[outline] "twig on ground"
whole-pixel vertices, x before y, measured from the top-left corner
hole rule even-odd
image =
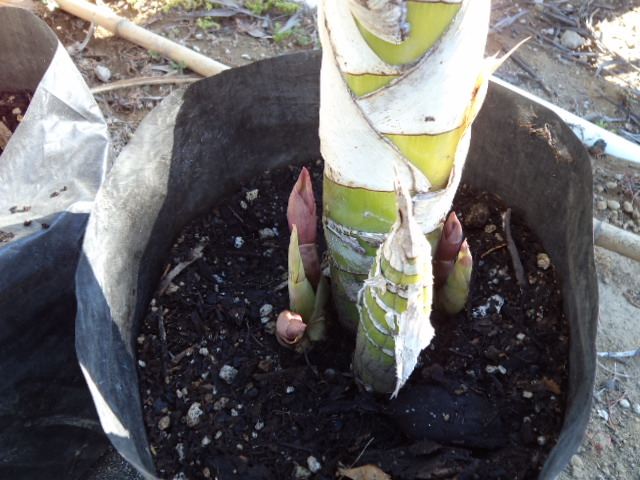
[[[90,90],[92,94],[97,94],[119,89],[140,86],[154,85],[175,84],[191,83],[201,79],[201,76],[191,75],[187,76],[181,75],[170,75],[172,76],[141,77],[117,81],[91,88]]]
[[[496,11],[506,7],[512,6],[512,2],[510,1],[505,1],[507,2],[502,2],[498,4],[493,4],[491,8],[493,10],[491,11]]]
[[[560,21],[560,22],[570,26],[577,27],[578,27],[579,23],[574,20],[561,13],[553,13],[549,11],[544,11],[543,10],[542,15],[548,17],[553,20]]]
[[[354,467],[356,464],[360,459],[365,452],[368,447],[374,439],[372,436],[362,450],[358,456],[352,463],[348,470]],[[345,476],[346,475],[342,474],[341,475],[338,480],[343,480]]]
[[[197,245],[192,251],[189,258],[185,261],[181,262],[174,267],[161,281],[156,294],[158,297],[164,294],[166,290],[175,277],[176,277],[185,269],[199,258],[201,258],[203,254],[202,252],[206,245],[206,243],[202,242]]]
[[[525,291],[527,288],[527,283],[524,271],[517,248],[513,239],[511,231],[511,209],[509,208],[502,214],[503,224],[503,229],[505,233],[507,243],[507,247],[511,257],[516,279],[521,291]]]
[[[169,356],[169,352],[167,343],[166,332],[164,325],[164,308],[159,308],[157,312],[158,318],[158,326],[161,343],[162,367],[162,376],[165,382],[166,382],[168,375],[168,370],[167,363]]]
[[[559,51],[559,53],[563,58],[577,63],[584,64],[586,60],[580,60],[580,58],[587,57],[597,57],[601,54],[593,52],[575,52],[552,40],[545,37],[534,31],[536,41],[541,48],[545,48],[549,45],[556,47]]]
[[[557,96],[549,89],[531,66],[529,66],[521,56],[515,52],[512,52],[509,58],[511,60],[529,75],[542,89],[551,99]],[[507,45],[501,44],[504,50],[508,52],[511,51],[511,48],[507,48]]]
[[[90,40],[93,36],[94,31],[95,27],[95,23],[96,22],[92,21],[88,30],[87,34],[85,38],[82,43],[76,42],[66,48],[67,52],[71,55],[79,54],[87,45]]]
[[[494,251],[495,251],[502,248],[507,247],[507,244],[501,244],[490,249],[483,253],[482,253],[480,257],[483,258],[488,255]]]
[[[531,12],[528,10],[523,10],[517,14],[510,17],[505,18],[496,23],[493,27],[490,28],[489,33],[496,33],[502,29],[507,27],[514,23],[515,21],[523,16],[524,16]]]
[[[598,92],[602,98],[608,102],[628,115],[630,120],[639,125],[640,125],[640,116],[635,114],[629,109],[625,106],[617,102],[606,95],[602,89],[598,89]]]
[[[177,366],[183,358],[193,355],[193,354],[198,346],[198,344],[194,344],[186,348],[172,358],[171,363],[173,366],[169,371],[169,373],[176,371],[181,369],[181,367]]]
[[[627,378],[634,378],[630,375],[625,374],[617,371],[617,366],[615,371],[608,368],[601,363],[597,361],[597,365],[605,371],[606,371],[618,377]]]
[[[623,295],[633,306],[640,309],[640,303],[637,302],[632,293],[632,291],[628,291],[623,294]]]

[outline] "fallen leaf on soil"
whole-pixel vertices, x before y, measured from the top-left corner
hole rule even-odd
[[[548,391],[555,394],[559,394],[561,393],[561,389],[559,385],[554,381],[545,377],[541,380],[541,383],[547,391]]]
[[[375,465],[367,465],[359,467],[350,469],[341,469],[339,472],[340,474],[349,478],[353,480],[392,480],[391,477]]]

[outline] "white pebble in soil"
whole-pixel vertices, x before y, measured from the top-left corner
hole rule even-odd
[[[619,202],[615,200],[608,200],[607,203],[607,207],[611,210],[619,210],[621,206]]]
[[[264,228],[259,230],[259,235],[262,240],[268,239],[276,237],[276,233],[273,229],[269,228]]]
[[[260,316],[262,317],[266,317],[270,315],[273,311],[273,305],[269,304],[265,304],[260,307]]]
[[[541,253],[537,255],[537,266],[542,269],[545,270],[549,269],[550,263],[550,259],[548,255],[544,253]]]
[[[634,210],[633,205],[628,201],[624,201],[622,205],[623,210],[627,213],[628,213],[632,214]]]
[[[111,73],[110,69],[104,66],[100,65],[99,65],[94,68],[94,72],[96,76],[101,82],[106,83],[111,79]]]
[[[607,202],[603,200],[600,200],[596,202],[596,209],[599,210],[603,211],[607,209]]]
[[[577,33],[571,30],[565,30],[560,38],[560,43],[564,46],[570,49],[575,50],[580,48],[586,43],[586,39],[581,36]]]
[[[302,480],[307,479],[311,477],[311,472],[306,468],[302,466],[298,465],[296,465],[294,469],[294,478]]]
[[[229,384],[233,382],[236,377],[238,373],[238,370],[233,367],[229,365],[223,365],[220,370],[219,375],[220,378]]]
[[[200,417],[204,415],[204,412],[201,410],[199,402],[194,402],[190,407],[187,413],[186,419],[186,423],[188,427],[193,427],[199,424],[201,419]]]
[[[167,414],[167,416],[163,416],[158,422],[158,429],[162,431],[162,430],[166,430],[170,425],[170,418]]]
[[[313,456],[309,456],[307,459],[307,464],[308,468],[312,473],[316,473],[320,471],[322,468],[322,464]]]
[[[177,443],[175,447],[176,451],[177,451],[179,460],[182,461],[184,460],[184,447],[183,443]]]
[[[251,202],[255,201],[258,197],[259,191],[258,189],[255,189],[248,191],[245,196],[246,200],[250,202]]]

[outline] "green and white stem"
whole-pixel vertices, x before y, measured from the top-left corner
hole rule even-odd
[[[470,139],[470,126],[484,98],[489,68],[483,57],[490,12],[490,0],[324,0],[319,7],[319,28],[323,51],[321,79],[320,129],[321,151],[325,161],[323,211],[323,220],[330,258],[333,296],[341,322],[352,331],[356,330],[360,317],[356,307],[358,294],[373,265],[377,250],[398,218],[395,179],[410,193],[414,220],[424,236],[436,230],[449,210],[459,182]],[[414,359],[394,358],[396,373],[402,378]],[[421,321],[428,323],[428,312],[421,311]],[[425,334],[421,339],[423,349],[430,341]],[[391,307],[399,315],[403,302]]]
[[[375,261],[369,276],[359,293],[358,306],[360,314],[354,359],[354,368],[359,380],[367,387],[379,392],[392,392],[396,395],[415,367],[418,356],[423,348],[430,343],[434,333],[429,317],[432,301],[432,262],[430,245],[413,215],[411,198],[408,191],[398,182],[397,191],[398,217],[386,240],[378,250]]]

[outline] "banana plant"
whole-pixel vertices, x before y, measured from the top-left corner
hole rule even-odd
[[[323,50],[321,77],[320,131],[321,150],[325,163],[323,193],[323,223],[329,252],[333,299],[342,325],[357,333],[354,372],[367,389],[396,394],[413,369],[420,351],[430,343],[433,333],[429,318],[433,297],[430,239],[453,232],[442,226],[459,183],[470,140],[471,124],[483,102],[491,66],[483,57],[489,21],[490,0],[323,0],[319,6],[319,29]],[[463,252],[455,252],[453,266],[438,288],[445,306],[449,297],[458,302],[452,311],[464,304],[459,288],[469,281],[471,258],[460,234],[455,241]]]

